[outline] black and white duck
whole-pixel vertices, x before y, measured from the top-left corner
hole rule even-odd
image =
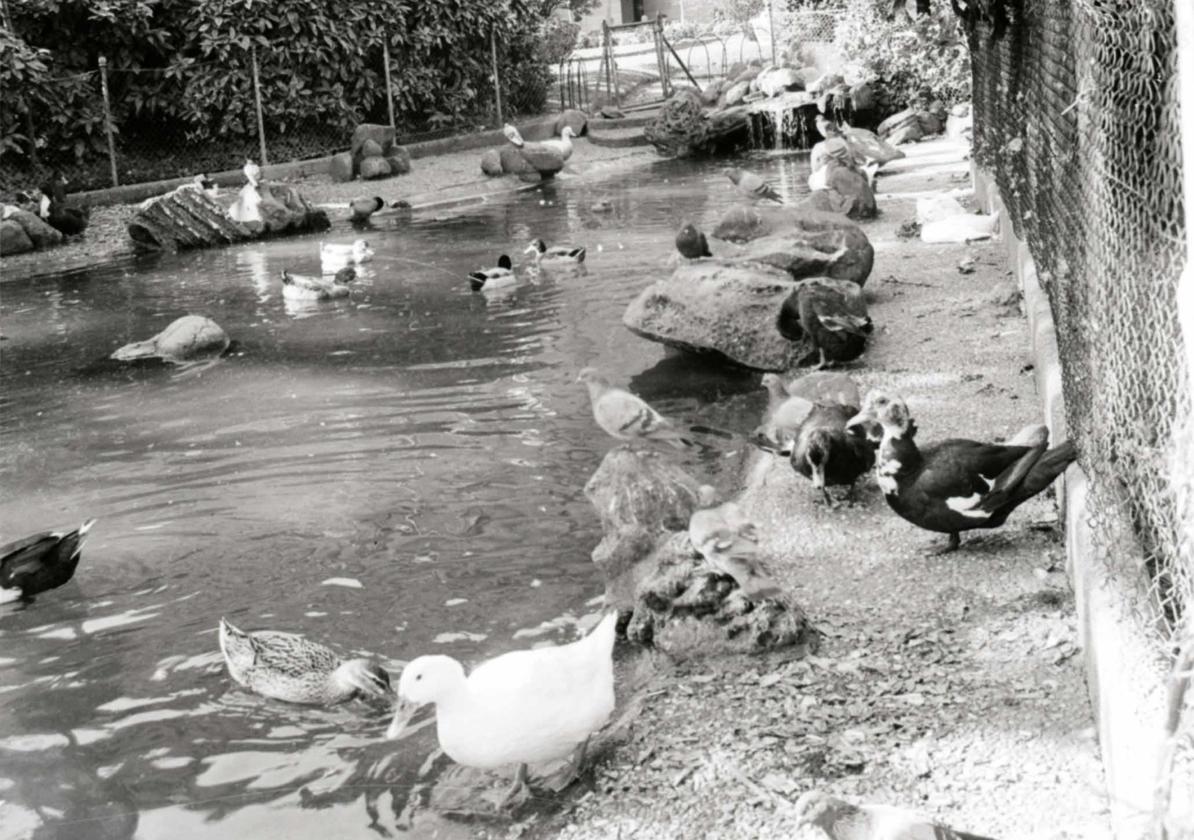
[[[43,532],[0,546],[0,604],[19,600],[29,600],[36,595],[63,585],[73,577],[80,559],[84,537],[96,520],[92,519],[83,523],[79,528],[65,532]]]
[[[83,234],[89,222],[89,214],[86,209],[68,204],[66,197],[65,188],[69,182],[61,172],[55,170],[47,182],[41,186],[42,195],[39,210],[39,214],[46,222],[66,236]]]
[[[807,340],[811,345],[819,368],[835,363],[848,362],[858,358],[865,351],[869,335],[874,331],[860,287],[850,281],[817,278],[804,281],[783,304],[777,326],[779,332],[791,341]]]
[[[518,282],[513,270],[512,261],[508,255],[503,254],[499,258],[496,267],[477,270],[469,273],[470,284],[473,291],[482,291],[513,287]]]
[[[265,630],[252,632],[243,632],[221,617],[219,629],[219,642],[229,673],[236,682],[254,692],[270,698],[298,704],[332,705],[358,697],[390,697],[392,692],[389,674],[377,664],[367,659],[343,659],[332,649],[295,634]]]
[[[534,239],[524,252],[534,256],[536,263],[556,265],[579,264],[584,262],[586,254],[586,248],[582,246],[562,245],[547,246],[543,239]]]
[[[1042,426],[1020,432],[1014,444],[988,444],[965,439],[948,439],[920,449],[915,442],[916,427],[903,400],[878,392],[868,393],[861,411],[848,422],[851,427],[876,421],[883,431],[876,464],[878,482],[891,508],[901,517],[922,529],[949,534],[948,543],[938,554],[958,549],[962,530],[999,528],[1019,505],[1046,489],[1077,457],[1071,440],[1048,449],[1048,431]]]

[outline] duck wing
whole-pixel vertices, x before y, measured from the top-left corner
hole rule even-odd
[[[45,589],[60,585],[69,579],[78,563],[82,539],[95,520],[89,520],[79,528],[65,533],[43,532],[0,546],[0,588]]]
[[[586,247],[557,246],[549,247],[544,255],[550,258],[555,258],[573,260],[577,262],[583,262],[586,254]]]
[[[1012,489],[1019,484],[1043,451],[1024,447],[982,443],[963,439],[949,439],[924,451],[924,464],[915,482],[918,489],[929,496],[942,500],[951,510],[983,519],[1006,502]]]
[[[258,631],[247,635],[254,656],[253,666],[267,669],[297,678],[315,672],[325,673],[335,670],[340,664],[340,657],[332,650],[295,634],[273,631]]]
[[[298,288],[316,292],[328,292],[328,284],[321,279],[305,275],[287,274],[284,278],[284,282],[288,285],[292,285]]]

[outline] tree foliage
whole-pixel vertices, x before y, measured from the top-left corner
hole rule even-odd
[[[492,100],[490,34],[496,35],[503,80],[510,84],[521,77],[542,75],[543,57],[536,48],[545,13],[541,0],[454,0],[445,3],[417,0],[8,0],[13,30],[0,30],[0,79],[7,104],[0,118],[0,156],[26,153],[31,115],[38,148],[49,157],[82,157],[103,147],[103,122],[96,68],[101,52],[108,61],[114,123],[126,134],[154,130],[184,131],[189,143],[256,133],[251,62],[256,53],[267,136],[319,125],[346,130],[363,119],[385,120],[386,108],[381,47],[389,45],[396,119],[408,126],[426,125],[436,114],[453,121],[488,108]]]

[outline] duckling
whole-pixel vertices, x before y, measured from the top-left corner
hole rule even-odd
[[[320,277],[292,274],[286,269],[282,269],[281,276],[283,284],[283,296],[288,299],[322,301],[350,296],[350,291],[347,284],[356,278],[355,269],[350,266],[338,270],[331,282]]]
[[[792,342],[807,338],[819,357],[818,369],[833,363],[851,361],[859,357],[865,350],[868,338],[873,328],[860,287],[849,281],[834,280],[827,278],[816,278],[803,281],[783,305],[777,324],[778,331]]]
[[[552,139],[541,141],[541,145],[558,151],[563,161],[567,161],[571,156],[573,152],[573,144],[570,139],[576,135],[570,126],[565,126],[561,131],[559,139]]]
[[[962,530],[999,528],[1019,505],[1046,489],[1077,457],[1071,440],[1049,450],[1047,430],[1023,431],[1016,437],[1029,445],[987,444],[965,439],[947,439],[921,450],[914,441],[916,427],[904,401],[875,390],[868,394],[861,411],[847,423],[848,427],[876,420],[883,430],[876,464],[878,481],[890,507],[901,517],[922,529],[949,534],[948,544],[936,554],[958,550]]]
[[[436,705],[436,728],[440,747],[454,762],[486,771],[517,764],[514,785],[498,805],[500,811],[527,790],[527,765],[562,759],[573,752],[572,768],[574,776],[582,764],[590,736],[606,723],[615,706],[612,654],[618,614],[611,612],[585,637],[571,644],[510,652],[484,662],[467,675],[459,661],[443,655],[421,656],[405,666],[398,685],[398,707],[386,737],[393,739],[401,734],[416,708],[429,703]]]
[[[357,239],[352,244],[332,243],[320,243],[320,252],[321,268],[324,273],[333,273],[347,266],[359,265],[372,261],[374,253],[367,240]]]
[[[524,252],[533,255],[537,264],[542,263],[549,263],[556,264],[569,263],[578,264],[583,263],[586,255],[586,248],[567,245],[557,245],[548,247],[542,239],[534,239]]]
[[[739,168],[733,168],[726,171],[727,176],[741,193],[752,199],[767,199],[780,204],[784,203],[781,197],[763,178],[755,173]]]
[[[847,424],[859,411],[858,407],[839,404],[817,404],[797,431],[790,456],[790,464],[796,472],[811,480],[814,488],[820,490],[826,503],[833,504],[827,486],[847,486],[851,495],[857,480],[871,469],[875,462],[875,449],[864,436],[852,435],[847,429]]]
[[[578,374],[577,381],[585,383],[588,389],[594,418],[599,426],[615,439],[629,441],[647,440],[662,441],[681,450],[691,445],[670,422],[644,401],[635,395],[613,386],[595,368],[587,367]]]
[[[72,578],[79,562],[84,537],[97,520],[89,519],[73,531],[40,533],[0,546],[0,603],[22,600],[29,601],[36,595],[63,585]]]
[[[862,403],[861,394],[857,385],[848,374],[829,371],[814,371],[787,382],[778,375],[773,373],[763,374],[762,383],[769,391],[770,404],[773,408],[791,396],[798,396],[814,403],[838,404],[857,407]]]
[[[691,514],[688,530],[689,539],[694,549],[714,571],[733,578],[748,598],[755,600],[774,597],[779,594],[779,587],[762,569],[757,558],[759,540],[757,525],[746,517],[739,506],[732,501],[716,505],[717,491],[711,485],[702,485],[698,491],[698,509]]]
[[[512,261],[508,255],[504,254],[500,256],[496,267],[476,270],[469,274],[470,284],[473,291],[491,290],[510,287],[516,285],[517,279],[513,272]]]
[[[706,236],[691,223],[686,223],[678,233],[675,240],[676,247],[680,254],[687,259],[698,259],[712,256]]]
[[[381,197],[376,196],[371,198],[355,198],[349,204],[351,224],[360,225],[368,222],[372,214],[381,210],[387,205]]]
[[[295,634],[272,631],[243,632],[221,617],[219,629],[219,642],[229,673],[236,682],[251,691],[273,699],[302,704],[332,705],[360,696],[387,698],[392,694],[390,678],[386,670],[366,659],[344,660],[331,649]]]
[[[64,188],[69,182],[60,171],[55,170],[48,181],[42,185],[39,214],[46,222],[66,236],[83,234],[89,222],[89,212],[85,209],[68,205]]]

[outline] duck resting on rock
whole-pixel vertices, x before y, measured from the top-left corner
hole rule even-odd
[[[282,270],[283,295],[286,299],[321,301],[347,297],[351,293],[348,284],[357,278],[355,269],[349,266],[336,271],[334,278],[330,281],[320,277],[292,274],[286,269]]]
[[[988,444],[965,439],[948,439],[920,449],[914,440],[917,429],[904,401],[877,391],[869,392],[859,413],[847,423],[852,427],[876,421],[883,431],[876,462],[877,479],[890,507],[902,518],[923,529],[949,534],[948,543],[938,554],[957,550],[961,531],[1001,527],[1018,506],[1046,489],[1077,457],[1071,440],[1048,449],[1048,429],[1042,426],[1020,432],[1014,444]]]
[[[783,304],[777,323],[777,330],[790,341],[808,340],[813,351],[803,361],[818,358],[815,368],[820,369],[831,364],[851,361],[858,358],[865,351],[869,335],[874,331],[860,286],[850,281],[821,278],[813,278],[800,282],[798,287]]]
[[[566,645],[514,651],[483,662],[466,675],[463,665],[452,657],[437,655],[417,657],[405,667],[398,683],[398,705],[386,738],[399,738],[417,708],[428,703],[436,706],[436,729],[440,747],[456,763],[489,771],[513,764],[517,767],[513,786],[498,805],[499,812],[527,792],[527,766],[557,760],[572,754],[571,770],[574,778],[583,763],[590,736],[606,723],[615,706],[613,661],[617,612],[609,612],[584,638]]]
[[[29,601],[36,595],[63,585],[72,578],[79,563],[84,537],[96,521],[91,518],[72,531],[40,533],[0,546],[0,603],[22,600]]]
[[[358,697],[389,698],[392,694],[389,675],[384,669],[367,659],[344,660],[331,649],[295,634],[272,631],[243,632],[221,617],[219,629],[219,642],[229,673],[236,682],[249,690],[270,698],[298,704],[333,705]]]

